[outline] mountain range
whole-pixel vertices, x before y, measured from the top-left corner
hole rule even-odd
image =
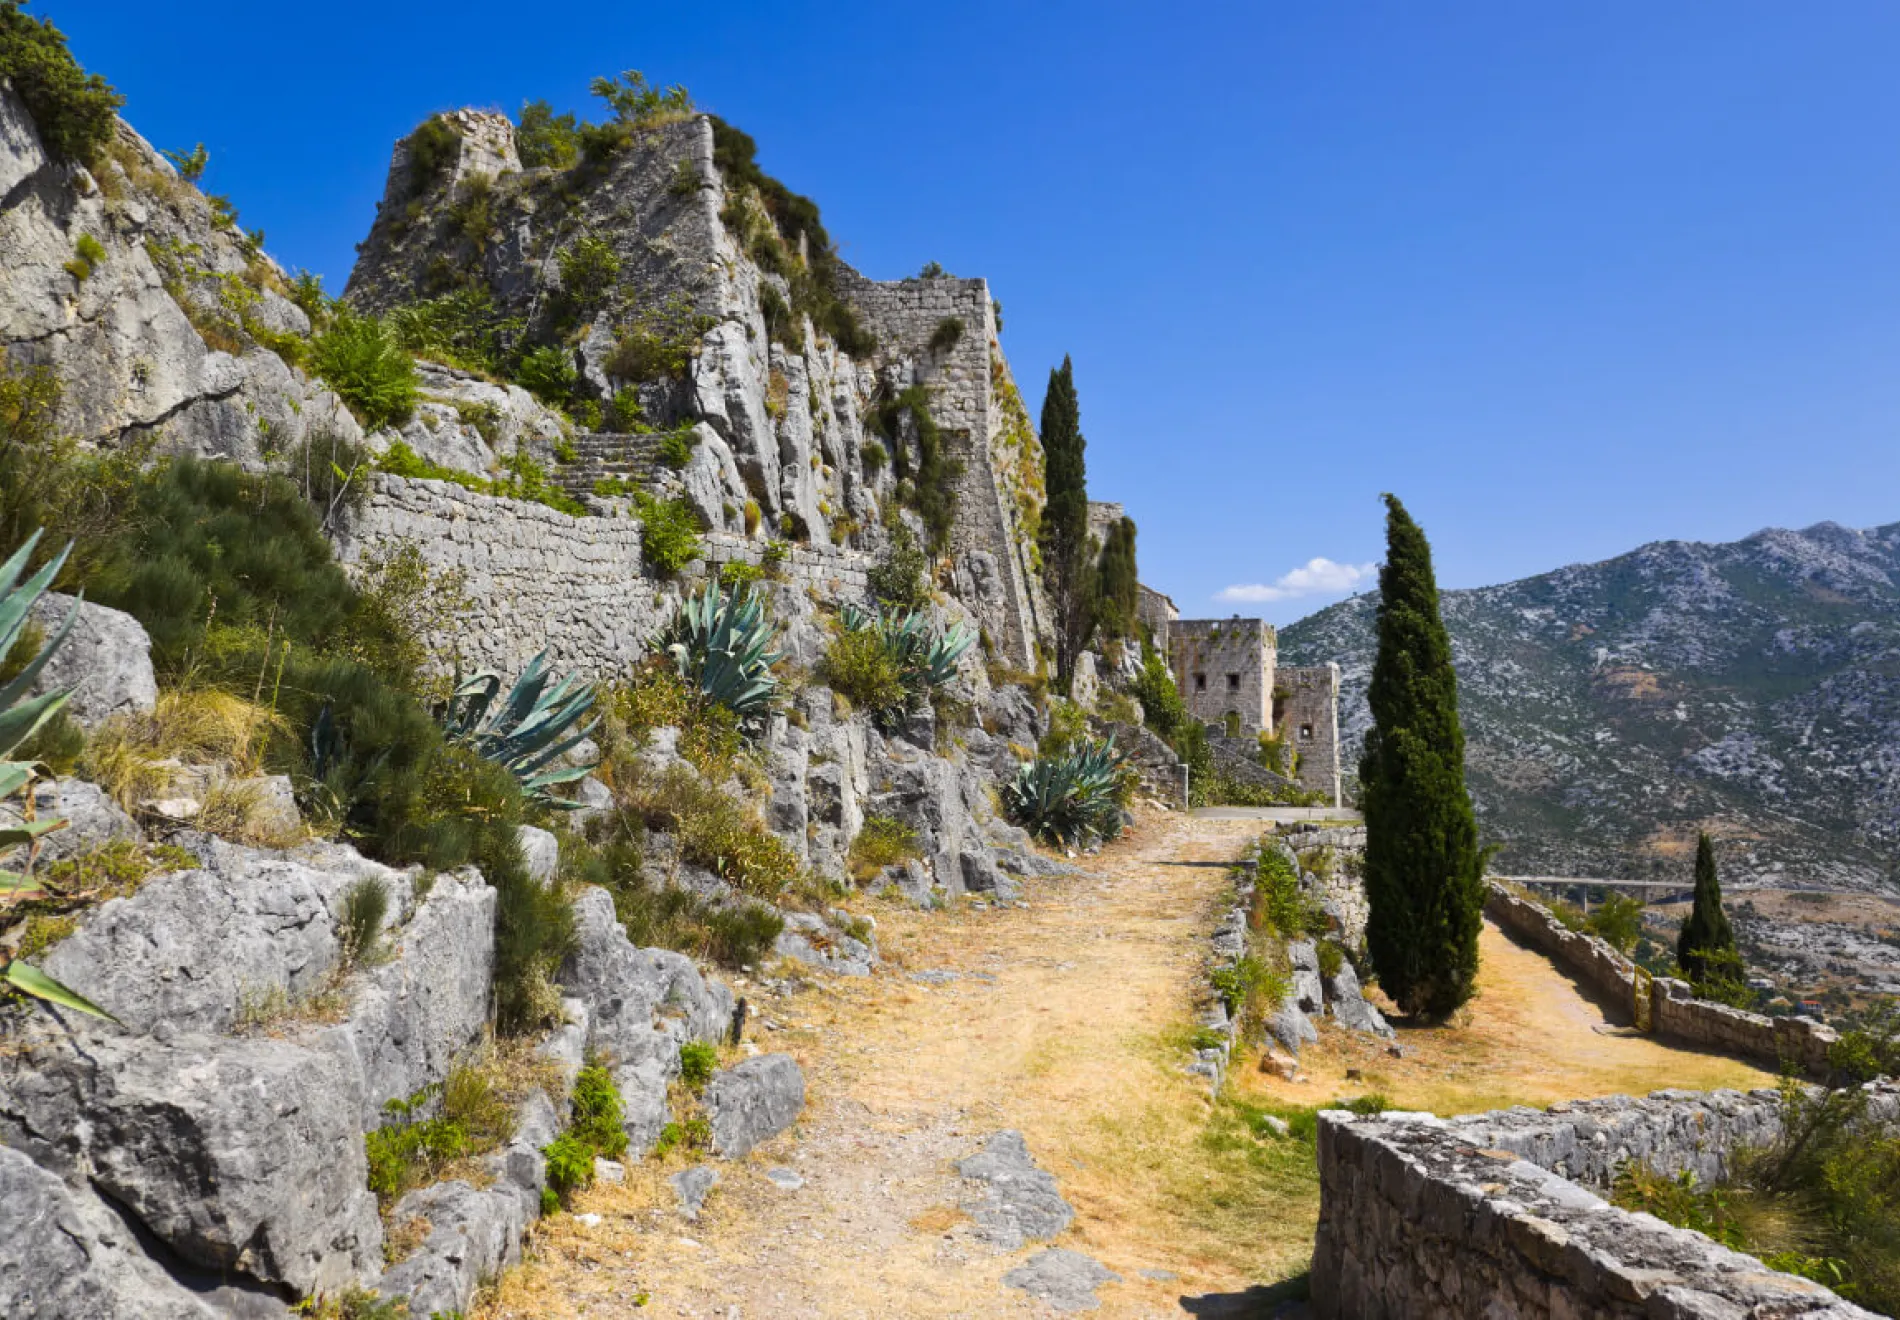
[[[1900,522],[1864,531],[1825,522],[1799,531],[1768,529],[1733,543],[1656,542],[1601,563],[1574,565],[1503,585],[1442,593],[1468,743],[1468,779],[1485,838],[1503,848],[1495,868],[1511,874],[1661,878],[1689,872],[1698,828],[1716,837],[1725,878],[1789,887],[1879,888],[1900,880]],[[1340,663],[1342,746],[1356,750],[1370,721],[1365,695],[1375,647],[1376,592],[1339,603],[1279,631],[1281,661],[1289,664]]]

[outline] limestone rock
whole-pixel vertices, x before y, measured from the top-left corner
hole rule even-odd
[[[91,1183],[192,1265],[237,1272],[304,1292],[341,1288],[361,1278],[379,1261],[382,1237],[361,1143],[362,1084],[344,1049],[323,1033],[307,1042],[175,1035],[170,1041],[116,1035],[104,1024],[86,1038],[40,1029],[0,1072],[0,1137],[44,1165],[85,1171]]]
[[[858,977],[869,976],[877,954],[869,945],[835,929],[822,918],[810,913],[788,912],[784,914],[785,927],[773,944],[773,952],[779,956],[792,958],[814,969],[836,975]]]
[[[575,901],[577,948],[560,971],[560,984],[588,1007],[588,1044],[616,1064],[657,1061],[670,1077],[677,1072],[678,1045],[690,1040],[717,1040],[729,1027],[734,1002],[730,990],[720,982],[702,977],[690,960],[672,951],[635,948],[617,921],[611,896],[599,887],[587,887]]]
[[[364,1079],[364,1129],[380,1125],[383,1104],[446,1078],[456,1062],[481,1035],[489,1006],[497,893],[473,868],[440,875],[414,915],[393,938],[395,957],[362,972],[344,1030]]]
[[[1328,1010],[1343,1027],[1388,1039],[1396,1035],[1378,1009],[1365,1000],[1353,964],[1342,961],[1339,971],[1325,982]]]
[[[978,1196],[964,1204],[978,1228],[979,1237],[1007,1251],[1018,1250],[1026,1241],[1052,1238],[1066,1228],[1075,1216],[1072,1207],[1060,1196],[1055,1178],[1035,1165],[1020,1131],[1004,1130],[991,1135],[981,1152],[957,1162],[960,1176],[978,1185]]]
[[[1318,1032],[1293,996],[1289,995],[1269,1017],[1266,1026],[1269,1035],[1283,1047],[1297,1058],[1302,1044],[1318,1040]]]
[[[384,1299],[407,1297],[410,1315],[423,1316],[468,1310],[480,1285],[520,1259],[520,1238],[526,1226],[521,1200],[501,1189],[478,1189],[463,1180],[450,1180],[408,1193],[392,1209],[389,1222],[399,1225],[418,1217],[431,1225],[427,1238],[410,1257],[387,1270],[377,1288]]]
[[[89,1193],[76,1190],[17,1151],[0,1145],[0,1255],[0,1313],[16,1320],[80,1320],[84,1317],[139,1316],[143,1320],[221,1320],[220,1313],[177,1282],[145,1255],[114,1214]]]
[[[659,1060],[650,1058],[634,1064],[621,1066],[613,1072],[613,1079],[621,1097],[623,1130],[627,1133],[630,1154],[643,1155],[652,1149],[672,1116],[668,1096],[669,1073]]]
[[[63,709],[81,727],[92,729],[113,715],[150,713],[157,702],[157,685],[150,655],[151,641],[143,626],[130,614],[58,593],[48,593],[35,603],[31,615],[49,641],[76,608],[79,616],[34,683],[34,695],[69,686],[74,692]]]
[[[1121,1277],[1086,1255],[1066,1248],[1049,1248],[1002,1276],[1004,1285],[1024,1291],[1062,1314],[1096,1310],[1101,1305],[1094,1292],[1101,1284],[1121,1281]]]
[[[735,1067],[715,1073],[705,1091],[705,1106],[712,1129],[712,1150],[721,1158],[736,1159],[750,1152],[755,1146],[790,1127],[802,1111],[806,1097],[803,1072],[789,1054],[767,1054],[743,1061]]]
[[[39,859],[40,865],[83,853],[115,841],[136,841],[142,836],[135,822],[117,803],[94,784],[73,777],[35,782],[33,789],[35,818],[59,817],[67,820],[67,827],[41,837]],[[0,823],[18,822],[23,818],[18,800],[0,801]],[[12,861],[3,864],[17,867],[21,856],[16,853]]]
[[[719,1181],[719,1172],[710,1166],[700,1165],[682,1171],[669,1178],[669,1184],[675,1193],[681,1213],[689,1221],[696,1220],[712,1187]]]
[[[559,868],[559,841],[552,832],[535,826],[523,825],[517,829],[517,836],[530,878],[544,886],[552,882]]]
[[[40,964],[45,970],[138,1030],[149,1030],[163,1019],[182,1031],[230,1031],[246,1001],[279,990],[294,1002],[319,988],[339,957],[339,923],[345,892],[365,871],[380,875],[399,909],[408,894],[408,876],[357,857],[347,866],[315,866],[295,858],[203,838],[199,868],[152,876],[130,897],[112,899],[81,918],[78,932],[53,948]]]

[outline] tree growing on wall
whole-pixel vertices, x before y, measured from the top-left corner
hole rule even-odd
[[[1061,368],[1052,370],[1041,416],[1041,437],[1044,454],[1046,502],[1039,531],[1044,579],[1055,634],[1058,689],[1066,693],[1078,657],[1088,644],[1094,623],[1093,565],[1090,558],[1084,440],[1079,423],[1079,407],[1070,359],[1066,355]]]
[[[1136,635],[1138,599],[1137,594],[1136,527],[1132,519],[1124,517],[1109,527],[1096,569],[1096,629],[1101,636],[1128,639]]]
[[[1698,985],[1714,979],[1731,979],[1740,961],[1732,928],[1723,908],[1722,896],[1711,839],[1705,831],[1699,834],[1696,858],[1693,907],[1680,928],[1677,944],[1677,962],[1691,982]]]
[[[1396,497],[1386,494],[1388,551],[1381,572],[1377,651],[1368,694],[1374,724],[1367,734],[1359,772],[1367,833],[1365,884],[1369,905],[1366,944],[1381,985],[1406,1014],[1442,1019],[1471,997],[1477,970],[1483,889],[1483,859],[1464,773],[1464,737],[1458,715],[1456,681],[1427,539]]]

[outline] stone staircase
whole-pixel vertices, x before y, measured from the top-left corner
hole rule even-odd
[[[659,455],[660,434],[583,433],[573,437],[574,461],[560,463],[552,478],[577,499],[592,495],[597,481],[606,478],[619,478],[636,487],[650,486],[659,474],[667,470]]]

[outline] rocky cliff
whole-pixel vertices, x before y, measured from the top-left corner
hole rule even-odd
[[[1900,524],[1860,532],[1826,523],[1800,531],[1768,530],[1728,545],[1660,541],[1603,563],[1573,566],[1497,587],[1443,593],[1468,738],[1470,780],[1483,829],[1506,846],[1497,866],[1509,873],[1646,877],[1687,875],[1699,826],[1717,835],[1726,874],[1786,885],[1872,886],[1893,882],[1893,848],[1900,839]],[[1336,658],[1342,667],[1342,737],[1356,749],[1365,731],[1376,596],[1367,594],[1280,630],[1282,657],[1301,664]]]

